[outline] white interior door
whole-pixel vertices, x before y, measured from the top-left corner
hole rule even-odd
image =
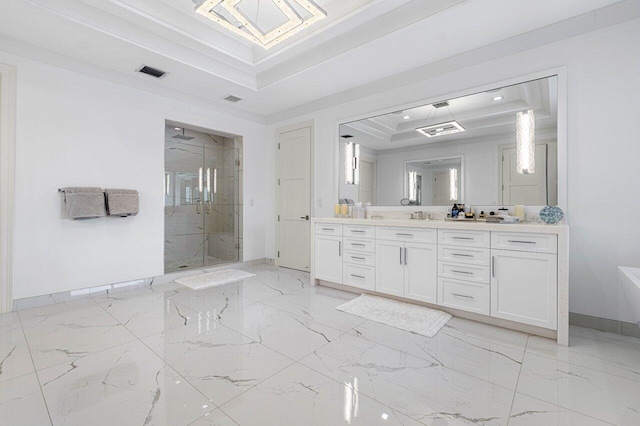
[[[310,224],[309,220],[311,205],[310,182],[311,154],[311,127],[307,127],[280,133],[277,136],[277,184],[278,193],[277,232],[277,265],[284,267],[306,271],[310,270]]]
[[[517,160],[515,147],[502,149],[502,205],[545,205],[548,203],[547,196],[547,144],[536,145],[535,173],[531,174],[521,174],[517,173],[516,168]]]
[[[440,171],[438,172],[434,172],[433,189],[433,200],[432,205],[439,206],[447,206],[455,202],[450,199],[450,171]]]
[[[368,202],[374,203],[373,197],[374,185],[374,165],[371,161],[361,160],[360,165],[360,175],[358,201],[364,204]]]

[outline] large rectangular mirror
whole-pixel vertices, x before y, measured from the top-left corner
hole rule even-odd
[[[416,205],[427,206],[447,206],[457,203],[486,206],[523,204],[532,206],[553,205],[558,204],[557,105],[558,92],[557,76],[549,77],[401,110],[342,124],[339,129],[340,139],[340,197],[380,206]]]

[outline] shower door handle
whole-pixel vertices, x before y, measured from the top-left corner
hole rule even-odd
[[[201,214],[202,204],[201,200],[197,200],[196,203],[196,212],[197,214]]]
[[[212,209],[212,205],[211,201],[206,201],[205,206],[206,204],[206,212],[207,214],[211,214]]]

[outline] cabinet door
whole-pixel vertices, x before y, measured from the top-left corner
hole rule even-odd
[[[336,283],[342,283],[342,272],[343,268],[342,261],[342,237],[336,237],[326,236],[320,235],[316,235],[315,242],[315,268],[314,270],[315,278]]]
[[[409,298],[431,303],[437,303],[437,245],[422,244],[416,243],[405,243],[405,256],[404,296]]]
[[[377,241],[376,246],[376,291],[383,293],[399,296],[403,296],[404,278],[404,243],[385,241]]]
[[[557,256],[553,254],[499,250],[492,250],[492,260],[493,266],[491,284],[491,316],[519,322],[550,329],[557,329]]]

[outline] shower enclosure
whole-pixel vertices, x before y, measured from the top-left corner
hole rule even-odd
[[[186,269],[236,262],[242,259],[242,246],[241,229],[242,223],[241,186],[242,164],[242,141],[240,137],[230,137],[186,129],[180,126],[166,125],[165,130],[165,174],[164,178],[165,204],[165,273]]]

